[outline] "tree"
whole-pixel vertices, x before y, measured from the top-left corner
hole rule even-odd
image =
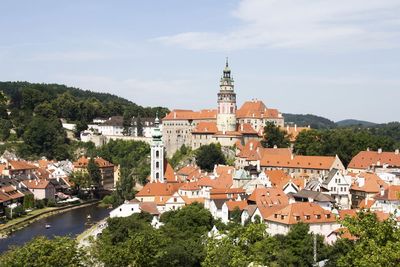
[[[93,157],[89,159],[89,160],[87,168],[90,179],[91,180],[93,185],[99,186],[102,178],[99,166],[98,166]]]
[[[66,133],[62,127],[61,122],[57,119],[48,119],[41,116],[35,116],[27,126],[22,137],[24,142],[20,149],[20,154],[25,157],[34,156],[39,157],[44,156],[50,159],[54,159],[61,160],[69,158],[68,151],[66,144]]]
[[[220,164],[225,164],[226,162],[225,158],[221,150],[221,145],[217,144],[212,143],[212,144],[202,146],[197,150],[196,155],[196,162],[198,166],[202,169],[207,171],[210,172],[213,170],[215,165]]]
[[[41,103],[34,108],[34,111],[35,115],[44,117],[45,118],[56,118],[57,115],[56,112],[52,106],[52,105],[47,102],[42,102],[44,103]]]
[[[24,196],[23,202],[23,206],[24,210],[30,209],[34,207],[35,203],[34,199],[34,195],[32,194],[28,194]]]
[[[126,111],[125,111],[123,115],[123,135],[130,136],[131,134],[132,120],[132,116],[130,112]]]
[[[287,133],[286,131],[282,130],[272,122],[267,122],[266,126],[264,128],[264,133],[263,140],[261,140],[261,145],[262,143],[263,147],[272,148],[276,146],[280,148],[285,148],[290,146],[290,137]]]
[[[84,252],[78,248],[76,240],[66,237],[57,237],[54,239],[50,240],[44,237],[37,237],[23,246],[14,248],[0,256],[0,267],[39,266],[69,266],[73,267],[78,266],[84,266],[85,258]]]
[[[86,122],[84,121],[78,121],[76,124],[74,132],[74,136],[77,138],[81,137],[80,136],[80,133],[88,129],[88,126]]]
[[[352,249],[348,250],[344,255],[337,260],[337,266],[374,266],[378,267],[389,266],[399,266],[400,262],[400,231],[396,225],[397,224],[393,217],[383,221],[379,221],[375,213],[369,212],[359,212],[356,217],[348,217],[342,222],[344,226],[348,228],[350,234],[357,238]]]
[[[136,121],[137,121],[136,127],[137,131],[137,136],[142,137],[143,135],[143,124],[140,116],[138,116]]]
[[[12,128],[12,122],[6,119],[1,119],[0,117],[0,140],[2,141],[6,141],[10,136],[10,132]]]

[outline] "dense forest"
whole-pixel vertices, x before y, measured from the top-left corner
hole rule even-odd
[[[368,212],[361,212],[355,217],[346,217],[341,223],[353,238],[351,240],[344,238],[330,245],[325,243],[322,235],[313,236],[308,224],[300,223],[292,226],[288,234],[271,236],[266,231],[266,225],[259,220],[240,225],[240,212],[233,213],[234,221],[226,224],[214,219],[209,211],[203,208],[201,204],[195,203],[177,210],[169,211],[162,214],[160,220],[163,224],[158,228],[151,227],[152,215],[144,213],[135,214],[125,218],[108,218],[108,226],[99,237],[87,247],[79,246],[77,240],[66,237],[59,237],[51,240],[41,237],[34,239],[22,247],[16,247],[0,256],[0,266],[153,266],[219,267],[228,266],[234,267],[249,266],[315,266],[314,251],[316,252],[316,261],[328,267],[340,266],[398,266],[400,259],[400,231],[393,217],[383,221],[378,220],[376,214]],[[215,225],[218,231],[210,231]]]
[[[68,139],[59,119],[63,118],[70,122],[76,122],[76,136],[81,131],[87,128],[87,124],[97,117],[107,118],[111,116],[121,115],[125,118],[140,117],[155,117],[157,112],[161,118],[168,112],[168,108],[158,107],[143,107],[125,99],[111,94],[92,92],[56,84],[36,84],[25,82],[0,82],[0,141],[8,141],[1,146],[2,150],[10,148],[15,149],[22,158],[35,158],[44,156],[50,159],[61,159],[70,158],[74,155],[71,149],[71,140]]]

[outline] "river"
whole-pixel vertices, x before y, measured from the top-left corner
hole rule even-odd
[[[71,210],[48,217],[37,221],[20,230],[13,233],[5,239],[0,239],[0,254],[7,250],[11,245],[22,245],[37,236],[45,236],[52,239],[55,236],[69,236],[74,237],[92,226],[85,224],[88,220],[87,217],[90,213],[91,218],[90,222],[97,222],[108,216],[110,211],[109,209],[101,208],[96,205],[93,205]],[[47,229],[44,226],[49,223],[51,227]]]

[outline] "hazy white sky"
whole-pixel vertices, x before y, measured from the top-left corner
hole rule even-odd
[[[312,113],[336,120],[352,118],[381,122],[399,120],[400,106],[400,1],[396,0],[224,0],[158,0],[135,1],[67,0],[37,0],[33,1],[1,0],[0,8],[0,81],[14,80],[65,84],[95,91],[110,92],[127,98],[141,105],[196,109],[215,107],[219,80],[226,56],[228,56],[236,83],[239,105],[244,101],[256,98],[263,100],[267,106],[289,113]]]

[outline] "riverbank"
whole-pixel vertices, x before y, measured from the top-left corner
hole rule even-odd
[[[90,200],[92,201],[81,202],[83,203],[69,205],[61,207],[50,207],[38,210],[33,211],[23,217],[17,218],[10,221],[3,225],[0,225],[0,238],[5,238],[9,235],[14,232],[22,229],[26,227],[36,221],[41,219],[61,213],[75,209],[85,207],[96,204],[100,202],[99,200]]]

